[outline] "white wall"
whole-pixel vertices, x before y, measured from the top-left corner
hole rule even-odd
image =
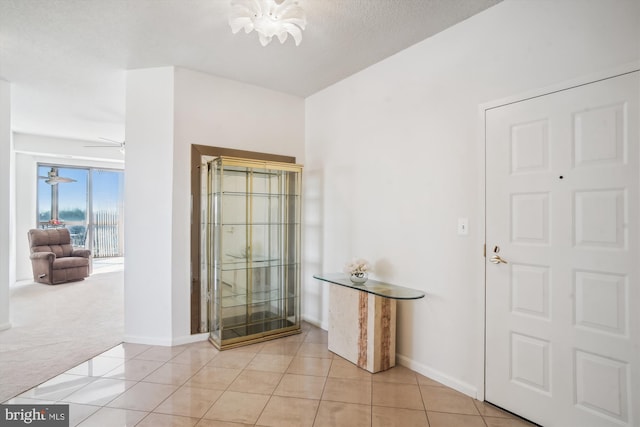
[[[13,140],[15,152],[15,204],[17,214],[15,224],[16,241],[15,259],[16,281],[31,279],[32,273],[27,236],[27,231],[37,225],[37,163],[57,164],[68,166],[98,167],[113,169],[124,169],[124,158],[117,148],[86,148],[85,146],[101,144],[94,141],[74,140],[19,133],[13,133]]]
[[[14,222],[15,218],[14,199],[14,193],[12,189],[13,179],[13,153],[11,129],[11,113],[10,109],[11,93],[11,86],[9,82],[0,79],[0,330],[10,328],[9,295],[9,287],[15,280],[15,247]]]
[[[127,75],[126,110],[125,132],[127,140],[124,199],[126,212],[125,231],[125,252],[127,256],[127,263],[124,274],[125,328],[125,341],[165,345],[171,344],[173,314],[176,302],[172,300],[172,206],[173,190],[174,72],[173,66],[129,71]]]
[[[304,102],[302,98],[275,91],[182,68],[176,68],[176,142],[182,147],[188,147],[192,144],[215,146],[290,156],[295,156],[299,164],[304,162]]]
[[[190,144],[199,144],[293,156],[302,161],[304,154],[304,99],[188,70],[167,67],[129,71],[127,79],[127,117],[126,121],[127,155],[125,200],[127,212],[127,227],[125,235],[127,259],[125,274],[125,341],[170,345],[187,342],[193,339],[190,328]]]
[[[508,0],[306,99],[306,211],[307,225],[305,316],[325,325],[327,320],[327,289],[309,277],[313,271],[339,271],[352,256],[365,257],[374,263],[376,278],[426,291],[426,299],[398,304],[398,348],[400,362],[469,394],[482,397],[483,380],[482,351],[483,239],[481,177],[482,142],[479,133],[478,110],[482,103],[636,61],[640,54],[640,2],[629,0]],[[469,236],[457,236],[456,225],[459,217],[469,218]]]
[[[190,193],[190,144],[206,145],[297,157],[297,163],[304,163],[304,100],[298,97],[178,67],[175,75],[175,129],[173,174],[173,231],[174,237],[172,249],[173,281],[173,300],[179,302],[180,309],[173,321],[173,337],[181,337],[190,333]]]

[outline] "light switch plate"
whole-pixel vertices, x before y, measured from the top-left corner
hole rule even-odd
[[[458,225],[457,229],[458,231],[458,235],[468,235],[468,229],[469,225],[468,222],[468,218],[458,218]]]

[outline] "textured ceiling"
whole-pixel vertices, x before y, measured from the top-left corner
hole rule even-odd
[[[159,66],[176,65],[300,96],[307,96],[457,23],[501,1],[493,0],[299,0],[307,15],[307,26],[300,46],[296,47],[290,37],[283,46],[276,40],[266,47],[260,46],[256,33],[232,35],[227,22],[229,0],[0,0],[0,77],[12,83],[12,122],[15,131],[87,139],[102,137],[120,140],[124,138],[125,70]]]

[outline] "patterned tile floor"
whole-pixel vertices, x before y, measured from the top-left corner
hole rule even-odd
[[[478,401],[401,366],[372,375],[327,350],[327,332],[304,323],[303,334],[220,352],[207,341],[175,347],[164,347],[133,344],[121,344],[20,395],[5,403],[66,403],[70,405],[71,426],[154,426],[196,426],[200,427],[237,426],[340,426],[509,427],[523,427],[532,425],[490,405]]]

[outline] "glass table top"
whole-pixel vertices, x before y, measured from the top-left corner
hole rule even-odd
[[[354,284],[345,273],[323,273],[312,275],[315,279],[369,293],[382,297],[401,300],[421,299],[425,296],[424,292],[412,289],[370,279],[362,284]]]

